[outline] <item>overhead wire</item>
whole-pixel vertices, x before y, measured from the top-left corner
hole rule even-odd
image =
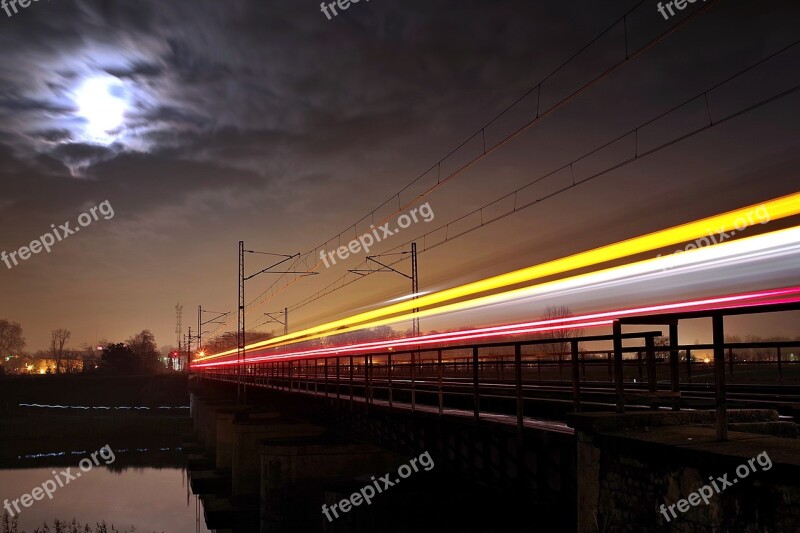
[[[398,198],[398,209],[386,216],[377,223],[384,222],[435,191],[530,129],[542,119],[550,115],[618,70],[678,30],[717,5],[722,0],[712,0],[673,26],[662,32],[632,53],[627,49],[627,18],[645,2],[641,0],[568,58],[525,93],[433,165],[359,220],[323,243],[300,255],[304,262],[319,249],[336,239],[340,240],[344,234],[356,229],[359,224],[372,216],[373,224],[376,211]],[[541,100],[542,85],[549,80],[613,30],[622,22],[625,33],[625,57],[576,90],[560,100],[543,112],[537,107],[536,117],[516,129],[488,148],[484,145],[483,151],[461,166],[443,179],[439,177],[436,183],[403,205],[400,199],[401,194],[435,169],[441,170],[441,164],[479,135],[485,136],[486,129],[496,122],[534,92],[537,91],[537,100]],[[277,290],[275,288],[288,274],[281,274],[275,281],[245,306],[245,313],[252,311],[296,283],[302,276],[296,277]],[[307,270],[311,271],[318,269],[322,263],[317,259],[314,265]],[[215,332],[233,323],[229,322],[217,328]]]
[[[711,127],[721,124],[797,91],[797,86],[781,93],[765,99],[751,106],[715,120],[711,117],[706,125],[672,139],[645,152],[639,152],[636,145],[634,156],[612,165],[579,181],[572,180],[568,185],[558,190],[538,197],[520,206],[516,201],[519,194],[526,189],[560,173],[587,158],[631,136],[637,136],[639,131],[678,110],[700,99],[707,99],[708,94],[734,81],[745,74],[799,45],[799,39],[750,65],[700,93],[693,96],[646,121],[638,126],[591,150],[558,168],[535,178],[524,185],[502,196],[450,221],[445,224],[387,250],[382,255],[389,254],[397,250],[402,250],[413,242],[423,241],[417,251],[418,255],[424,253],[532,206],[620,168],[671,146],[678,142],[707,130]],[[482,219],[480,224],[451,235],[448,230],[446,238],[428,246],[426,239],[486,210],[511,198],[515,198],[512,209],[487,220]],[[368,272],[360,276],[353,276],[348,272],[316,293],[289,307],[290,311],[297,310],[353,283],[367,277],[372,274]],[[390,267],[409,259],[406,256],[389,263]]]
[[[541,120],[564,106],[572,100],[612,74],[629,62],[634,60],[667,37],[717,5],[722,0],[712,0],[684,19],[662,32],[632,53],[628,51],[626,46],[625,57],[553,105],[543,112],[538,109],[535,117],[477,155],[444,178],[438,178],[437,182],[405,204],[400,201],[400,195],[432,171],[441,168],[441,164],[450,157],[493,124],[538,89],[539,97],[543,84],[549,80],[616,27],[645,2],[642,0],[577,51],[530,89],[473,134],[427,170],[402,188],[395,194],[346,229],[305,253],[303,257],[314,256],[317,250],[324,247],[333,240],[341,238],[369,218],[374,216],[378,210],[398,198],[398,209],[384,217],[378,224],[392,218],[423,198],[429,195],[473,166],[527,131]],[[279,289],[268,296],[266,295],[284,278],[281,276],[248,304],[245,310],[252,310],[295,283],[300,278],[295,278]],[[318,259],[310,270],[316,270],[322,263]],[[626,33],[627,25],[623,24]]]

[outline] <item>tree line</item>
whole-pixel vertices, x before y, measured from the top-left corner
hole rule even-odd
[[[96,346],[84,343],[74,350],[68,347],[72,335],[69,330],[62,328],[52,330],[48,349],[30,353],[25,351],[26,344],[21,324],[0,318],[0,374],[62,374],[79,373],[138,374],[158,373],[168,370],[167,358],[163,357],[157,346],[154,335],[148,330],[144,330],[121,342],[100,341]]]

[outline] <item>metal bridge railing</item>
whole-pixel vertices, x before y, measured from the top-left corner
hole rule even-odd
[[[743,313],[742,309],[733,309],[623,319],[614,323],[613,334],[551,339],[520,340],[490,343],[445,345],[433,348],[390,350],[354,355],[342,348],[342,353],[323,357],[263,362],[236,367],[192,370],[205,378],[316,396],[368,407],[379,403],[391,409],[432,410],[442,415],[447,410],[469,411],[477,424],[482,414],[515,416],[518,432],[522,432],[527,402],[549,398],[558,402],[571,402],[571,409],[578,413],[588,404],[592,409],[623,412],[631,401],[637,408],[667,404],[676,410],[681,408],[681,394],[691,394],[694,401],[710,403],[716,408],[718,439],[727,439],[727,384],[762,386],[772,382],[781,394],[785,385],[800,381],[800,357],[794,357],[793,349],[800,350],[800,341],[751,342],[724,342],[723,316]],[[711,316],[714,342],[707,344],[681,345],[676,342],[679,320]],[[656,345],[662,330],[622,333],[623,325],[664,324],[669,325],[670,341],[668,345]],[[743,312],[753,313],[794,310],[799,306],[795,304],[752,307]],[[567,346],[567,351],[552,353],[552,346]],[[714,396],[705,396],[709,385],[714,383]],[[612,346],[604,349],[586,347],[597,343]],[[544,346],[550,346],[550,353],[543,352]],[[796,394],[793,387],[787,394]]]

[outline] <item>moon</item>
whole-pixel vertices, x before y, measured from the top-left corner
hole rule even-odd
[[[85,132],[92,141],[108,144],[114,141],[114,131],[123,125],[127,106],[124,96],[124,87],[119,79],[109,76],[95,77],[85,80],[76,93],[75,102],[78,107],[78,115],[86,120]]]

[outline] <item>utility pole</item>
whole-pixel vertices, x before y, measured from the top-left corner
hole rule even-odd
[[[241,378],[246,364],[245,335],[245,282],[263,273],[274,274],[292,274],[304,276],[317,275],[319,272],[283,271],[275,271],[271,269],[301,255],[299,253],[291,255],[262,252],[244,249],[244,241],[239,241],[239,263],[238,286],[239,295],[238,304],[239,317],[238,322],[238,328],[237,367],[239,368],[238,377],[239,386],[238,387],[237,401],[241,406],[246,400],[246,384]],[[258,254],[283,258],[277,262],[249,276],[245,275],[244,253]],[[284,308],[284,318],[288,313],[288,308]]]
[[[382,256],[367,256],[367,260],[378,264],[381,268],[374,270],[351,270],[349,271],[364,276],[368,273],[379,272],[392,272],[400,275],[410,280],[412,288],[411,299],[417,300],[419,292],[417,252],[416,245],[414,241],[411,245],[411,251],[382,255],[404,255],[410,253],[412,262],[411,271],[411,275],[408,275],[392,267],[375,259]],[[411,352],[411,407],[412,415],[416,410],[415,406],[416,402],[415,377],[417,363],[420,359],[419,344]],[[419,319],[417,315],[419,308],[414,308],[413,311],[414,318],[412,320],[412,338],[418,337],[420,332]]]
[[[412,275],[411,275],[413,299],[417,300],[419,291],[418,276],[418,272],[417,251],[416,244],[414,241],[411,245],[412,267]],[[419,318],[415,316],[413,320],[412,331],[413,336],[415,337],[419,336],[420,331],[419,324]],[[412,311],[415,315],[420,311],[417,307]]]
[[[242,377],[245,354],[245,275],[244,252],[244,241],[239,241],[239,262],[238,285],[238,318],[237,341],[237,404],[241,406],[246,402],[246,390],[243,389],[243,382]]]
[[[175,330],[178,347],[178,353],[181,354],[181,342],[183,334],[182,329],[182,314],[183,306],[179,303],[175,304],[176,318],[176,328]]]
[[[251,326],[254,328],[263,325],[271,323],[277,323],[283,326],[283,334],[286,335],[288,334],[288,308],[284,308],[282,313],[283,317],[282,321],[279,317],[281,312],[275,312],[263,313],[263,316],[268,318],[262,322],[259,323],[255,326]]]
[[[348,271],[363,276],[370,273],[381,272],[393,272],[411,280],[412,299],[417,300],[419,292],[417,251],[416,244],[414,241],[411,245],[411,251],[388,254],[384,254],[376,256],[367,256],[366,260],[375,263],[381,267],[375,270],[365,269],[351,269]],[[376,258],[390,255],[405,255],[410,253],[412,262],[411,275],[406,274],[392,267],[377,260]],[[416,317],[412,319],[412,336],[417,337],[420,329],[419,322],[419,318]],[[414,308],[413,313],[415,314],[419,312],[419,308]]]
[[[202,325],[201,321],[202,313],[202,306],[198,304],[198,330],[197,328],[198,343],[197,348],[198,352],[202,352]]]
[[[198,306],[198,343],[197,352],[203,352],[202,337],[203,333],[210,333],[207,331],[203,331],[203,327],[208,324],[212,324],[225,325],[226,323],[223,319],[232,313],[230,312],[219,312],[206,310],[201,307],[203,306]],[[216,315],[208,320],[202,321],[202,313]]]

